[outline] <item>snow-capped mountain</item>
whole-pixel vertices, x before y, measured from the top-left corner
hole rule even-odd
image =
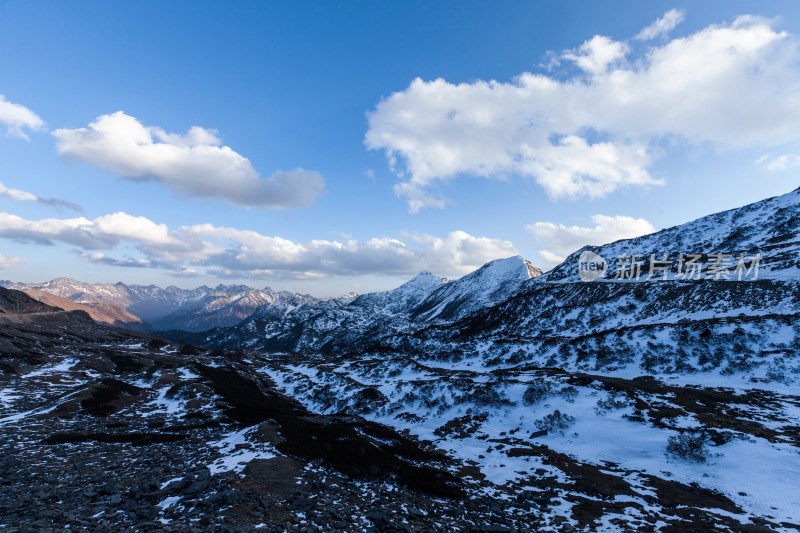
[[[352,306],[386,315],[407,315],[411,309],[416,308],[438,289],[442,288],[447,283],[446,279],[435,276],[429,272],[423,272],[394,290],[366,294],[358,297],[352,302]]]
[[[280,315],[293,308],[317,300],[311,296],[274,291],[269,288],[259,290],[242,285],[220,285],[214,288],[204,286],[194,289],[183,289],[173,286],[163,288],[155,286],[127,285],[123,283],[109,284],[88,284],[68,278],[58,278],[41,284],[27,284],[4,281],[0,284],[9,288],[26,291],[35,297],[46,293],[92,309],[96,318],[101,322],[143,330],[178,330],[197,332],[219,327],[231,327],[259,311],[266,314],[268,308]],[[59,306],[55,300],[49,303]]]
[[[281,316],[290,310],[304,304],[316,302],[316,298],[310,296],[291,293],[285,291],[277,292],[268,288],[257,290],[244,286],[227,286],[221,285],[195,301],[188,301],[174,312],[158,321],[159,328],[163,330],[178,330],[192,332],[206,331],[214,328],[235,326],[258,311],[261,315],[269,313]]]
[[[268,317],[257,314],[235,328],[216,332],[198,341],[212,346],[257,348],[275,351],[353,350],[357,346],[368,345],[388,335],[405,335],[433,321],[455,320],[504,300],[531,278],[540,275],[541,271],[519,256],[490,262],[474,272],[455,281],[447,281],[428,272],[421,273],[396,289],[362,295],[351,300],[339,299],[322,306],[314,303],[300,307],[282,316]]]
[[[525,282],[496,305],[477,308],[453,321],[439,321],[413,329],[413,335],[403,331],[383,332],[364,345],[430,356],[437,354],[474,353],[495,365],[527,363],[586,371],[632,368],[645,372],[745,371],[758,380],[779,374],[786,365],[792,365],[800,343],[800,269],[800,189],[787,194],[700,219],[647,236],[589,249],[606,259],[621,255],[647,257],[665,252],[702,255],[704,267],[699,276],[676,278],[677,270],[650,277],[645,266],[639,279],[616,279],[616,265],[609,264],[608,276],[588,282],[580,281],[578,273],[580,250],[548,273]],[[726,252],[734,262],[736,254],[761,257],[760,269],[741,277],[718,278],[709,271],[710,258],[718,252]]]
[[[275,313],[269,308],[263,308],[236,327],[212,332],[208,335],[194,338],[194,342],[211,346],[266,349],[272,351],[292,351],[317,347],[322,343],[352,343],[367,330],[389,330],[406,322],[408,314],[438,288],[446,284],[445,280],[424,272],[394,290],[318,301],[312,301],[283,313]]]
[[[470,274],[437,289],[413,310],[411,314],[417,320],[428,321],[436,319],[443,320],[453,320],[467,315],[480,309],[502,302],[518,290],[523,282],[541,275],[541,270],[528,261],[519,256],[491,261]]]
[[[8,282],[1,282],[5,287],[23,291],[30,290],[42,291],[81,304],[91,306],[103,305],[110,306],[126,311],[145,321],[154,323],[178,309],[188,301],[195,301],[212,290],[206,287],[188,291],[173,286],[163,289],[154,285],[147,286],[129,285],[120,282],[115,284],[92,284],[62,277],[47,282],[31,284]]]
[[[338,343],[336,330],[316,330],[315,351],[272,358],[263,369],[281,389],[315,412],[356,414],[433,442],[452,457],[473,465],[498,499],[559,501],[558,505],[538,508],[550,531],[562,519],[574,530],[640,530],[644,522],[668,524],[663,529],[694,530],[703,522],[725,531],[741,531],[758,524],[769,530],[797,529],[800,519],[800,500],[792,483],[800,471],[797,407],[800,403],[800,274],[798,270],[800,190],[700,220],[647,236],[578,251],[551,272],[523,282],[498,304],[473,308],[455,320],[404,321],[404,328],[361,329],[355,343]],[[644,267],[641,277],[616,280],[616,258],[621,255],[647,257],[667,253],[697,254],[704,267],[697,276],[681,275],[677,267],[651,279]],[[762,257],[759,276],[718,276],[707,266],[718,253]],[[609,260],[607,276],[593,281],[580,280],[579,255],[588,250]],[[447,285],[431,294],[446,294]]]
[[[581,254],[588,250],[604,258],[609,266],[605,281],[615,281],[622,265],[630,266],[630,256],[636,256],[641,265],[641,276],[648,277],[652,259],[657,262],[667,256],[667,278],[672,279],[686,273],[688,254],[703,255],[702,263],[707,271],[700,274],[706,278],[709,259],[718,254],[729,255],[729,274],[733,275],[740,253],[747,261],[745,266],[750,267],[749,259],[760,255],[758,279],[798,279],[800,272],[800,187],[792,192],[741,207],[703,217],[685,224],[665,229],[652,234],[595,247],[587,246],[573,253],[561,264],[544,275],[542,281],[579,282],[578,263]],[[653,276],[663,277],[664,269],[658,269]],[[682,254],[684,259],[682,265],[678,260]]]
[[[587,343],[587,335],[614,353],[626,352],[615,333],[621,329],[668,328],[674,336],[677,323],[705,324],[713,330],[715,325],[742,323],[745,328],[768,329],[768,315],[794,314],[798,298],[795,284],[800,275],[800,188],[785,195],[713,215],[650,235],[597,247],[585,247],[570,255],[564,263],[545,274],[519,256],[491,262],[459,280],[447,282],[425,272],[395,290],[363,295],[344,305],[302,306],[282,316],[254,319],[203,339],[208,345],[245,347],[284,351],[351,351],[374,349],[411,349],[426,353],[439,350],[463,350],[465,341],[480,343],[493,335],[503,338],[503,351],[515,344],[508,337],[521,337],[521,353],[536,353],[539,360],[553,362],[565,342]],[[578,270],[580,255],[588,250],[607,260],[607,275],[589,283],[580,281]],[[641,259],[635,276],[617,276],[622,255]],[[728,263],[725,269],[712,270],[717,253]],[[686,275],[692,256],[696,265],[693,275]],[[675,347],[684,341],[672,340],[664,344]],[[650,264],[650,257],[666,263]],[[737,260],[746,268],[737,272]],[[754,321],[755,316],[764,316],[764,321]]]
[[[605,277],[582,282],[580,252],[544,276],[519,257],[495,261],[454,282],[423,273],[393,291],[327,300],[276,296],[237,326],[195,335],[195,339],[236,350],[201,350],[95,324],[83,313],[57,311],[11,290],[0,289],[0,458],[25,508],[16,499],[0,512],[26,521],[29,507],[46,512],[38,494],[53,492],[89,520],[107,520],[123,529],[132,525],[130,516],[169,520],[190,515],[208,527],[232,522],[258,528],[271,508],[282,523],[307,521],[322,529],[348,529],[342,517],[356,517],[359,528],[428,530],[657,531],[798,530],[800,510],[796,481],[800,475],[800,394],[800,278],[796,266],[800,194],[796,192],[647,236],[581,251],[604,257],[657,254],[663,251],[699,255],[704,267],[698,276],[681,275],[678,266],[661,276],[616,279],[613,263]],[[716,276],[707,267],[716,253],[763,257],[761,276]],[[223,288],[189,300],[208,313],[240,301],[262,303],[244,287]],[[85,467],[64,472],[64,456]],[[87,482],[101,483],[102,491],[84,491]],[[108,481],[107,470],[121,473]]]

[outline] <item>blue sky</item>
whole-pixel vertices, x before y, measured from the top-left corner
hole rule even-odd
[[[0,277],[21,281],[41,281],[63,275],[87,281],[196,285],[238,282],[326,296],[394,287],[420,270],[456,278],[489,260],[518,253],[547,269],[573,249],[663,228],[797,188],[800,153],[800,6],[793,2],[235,2],[45,2],[0,0],[0,183]]]

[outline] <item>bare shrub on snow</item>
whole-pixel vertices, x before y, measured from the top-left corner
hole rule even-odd
[[[710,455],[707,446],[708,438],[703,431],[687,431],[677,435],[670,436],[667,443],[666,451],[667,455],[684,460],[689,461],[702,463],[706,461]]]
[[[575,423],[575,418],[567,414],[563,414],[558,410],[555,411],[547,415],[543,418],[535,422],[535,426],[541,431],[545,431],[548,433],[558,433],[563,435],[566,429]]]

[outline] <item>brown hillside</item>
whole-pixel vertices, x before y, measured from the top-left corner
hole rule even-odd
[[[94,320],[99,323],[120,327],[124,327],[138,329],[142,329],[148,325],[138,317],[120,308],[107,304],[86,305],[74,302],[68,299],[35,289],[29,289],[24,292],[34,299],[45,304],[63,309],[68,311],[79,310],[85,311]]]

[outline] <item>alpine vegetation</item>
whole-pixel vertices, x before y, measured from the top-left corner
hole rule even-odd
[[[17,501],[1,500],[3,516],[13,523],[41,525],[43,520],[93,520],[111,527],[173,526],[189,520],[203,527],[287,523],[300,527],[348,529],[344,513],[365,527],[392,529],[403,521],[421,530],[471,527],[593,529],[609,524],[631,530],[662,524],[688,529],[701,522],[736,531],[754,524],[778,530],[798,523],[794,472],[800,474],[797,385],[800,381],[800,190],[645,236],[590,249],[599,257],[642,256],[684,249],[706,256],[717,249],[761,257],[758,279],[677,278],[635,279],[607,275],[586,281],[578,276],[580,249],[546,274],[519,256],[494,261],[457,280],[446,280],[425,272],[392,291],[329,299],[229,286],[188,291],[123,285],[98,286],[62,279],[35,285],[7,284],[30,292],[3,289],[0,428],[4,451],[1,462]],[[100,324],[89,314],[112,308],[143,320],[127,327],[167,329],[172,341]],[[45,294],[86,307],[70,311],[48,305]],[[69,518],[45,503],[54,498],[69,504]],[[720,226],[720,219],[748,222]]]
[[[304,532],[800,532],[800,3],[787,0],[689,3],[686,8],[632,0],[401,2],[74,2],[0,0],[0,299],[0,531]]]

